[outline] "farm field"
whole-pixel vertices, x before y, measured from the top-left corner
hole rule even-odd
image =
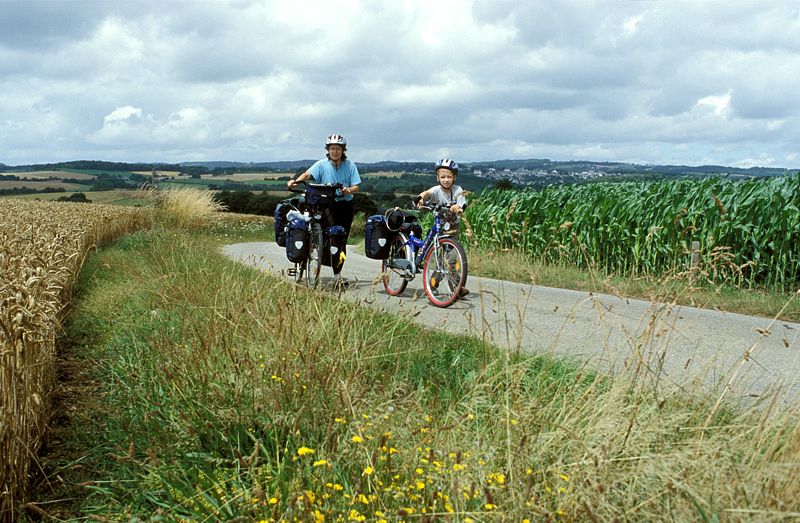
[[[50,417],[49,403],[57,372],[57,341],[75,280],[88,251],[126,233],[148,226],[149,220],[140,209],[7,199],[0,208],[0,226],[5,233],[0,249],[0,386],[3,392],[0,399],[0,520],[5,521],[18,500],[25,499],[32,465],[30,458],[32,449],[37,449],[46,436],[45,428]]]
[[[220,180],[243,181],[249,182],[251,181],[274,180],[283,177],[291,177],[295,173],[285,172],[276,173],[268,172],[255,172],[249,173],[243,172],[245,173],[235,173],[230,175],[218,176],[214,176],[207,174],[202,175],[201,178],[205,179]]]
[[[41,181],[26,181],[0,180],[0,189],[26,188],[39,189],[50,188],[63,189],[66,191],[78,191],[85,187],[85,186],[72,183],[66,183],[60,180],[48,180],[44,179]]]
[[[165,171],[157,170],[156,172],[157,176],[162,177],[178,177],[182,174],[178,171]],[[150,171],[131,171],[135,174],[146,176],[150,176],[153,174],[152,170]]]
[[[90,191],[80,190],[80,188],[71,190],[71,192],[45,193],[6,196],[6,198],[14,198],[24,200],[55,201],[62,197],[68,196],[73,192],[82,192],[94,204],[105,204],[129,206],[149,206],[153,203],[136,197],[138,191],[134,190],[124,190],[120,189],[105,191]]]
[[[61,179],[66,178],[80,180],[90,180],[94,178],[92,175],[80,172],[76,172],[59,170],[60,171],[52,170],[47,170],[45,171],[36,171],[2,172],[1,175],[15,175],[21,178],[28,178],[43,179],[54,178]]]

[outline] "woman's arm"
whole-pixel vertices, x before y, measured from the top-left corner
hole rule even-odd
[[[287,183],[287,187],[290,188],[294,186],[296,184],[300,182],[306,181],[311,178],[312,178],[312,174],[308,171],[307,171],[294,178],[295,179],[290,179]]]

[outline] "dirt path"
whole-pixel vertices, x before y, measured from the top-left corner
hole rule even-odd
[[[470,295],[445,310],[431,306],[425,297],[419,277],[410,283],[403,297],[390,297],[376,278],[380,271],[380,262],[349,251],[343,274],[352,282],[342,297],[379,309],[405,315],[414,321],[427,326],[486,339],[498,346],[516,350],[550,354],[588,364],[603,371],[616,372],[629,362],[645,362],[663,383],[693,390],[698,386],[715,394],[749,402],[779,388],[783,401],[795,402],[800,396],[800,324],[682,306],[669,307],[640,300],[620,298],[614,296],[536,286],[469,276]],[[229,258],[282,275],[292,265],[286,260],[284,250],[271,241],[227,245],[222,250]],[[323,283],[329,283],[331,275],[329,268],[323,268]]]

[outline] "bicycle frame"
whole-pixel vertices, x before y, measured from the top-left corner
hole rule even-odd
[[[411,234],[407,235],[401,232],[400,236],[403,240],[403,244],[406,249],[407,255],[405,260],[394,260],[399,264],[403,262],[409,263],[397,268],[403,270],[407,279],[413,279],[414,275],[419,272],[426,254],[430,249],[437,246],[440,237],[448,236],[446,233],[442,234],[444,227],[444,221],[441,217],[439,212],[434,212],[434,223],[424,238],[419,238]],[[428,210],[436,211],[436,209],[427,207]]]

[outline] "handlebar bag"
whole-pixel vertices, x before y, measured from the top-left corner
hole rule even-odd
[[[390,230],[388,226],[384,215],[380,214],[368,217],[365,227],[365,254],[368,258],[382,260],[388,258],[390,249],[391,241],[396,233]]]
[[[286,236],[286,255],[288,260],[295,263],[303,262],[307,257],[309,249],[309,241],[307,227],[307,223],[301,219],[296,219],[290,221],[287,227]]]
[[[330,266],[337,270],[341,268],[344,263],[344,259],[346,251],[347,234],[344,226],[336,225],[327,228],[325,237],[322,261],[323,265]]]
[[[292,207],[287,203],[282,202],[277,205],[274,214],[274,222],[275,240],[278,245],[282,247],[286,247],[286,228],[288,224],[287,214]]]
[[[305,201],[308,205],[315,206],[326,206],[332,203],[336,194],[336,189],[332,187],[330,188],[326,187],[324,189],[312,186],[306,187],[305,196]]]

